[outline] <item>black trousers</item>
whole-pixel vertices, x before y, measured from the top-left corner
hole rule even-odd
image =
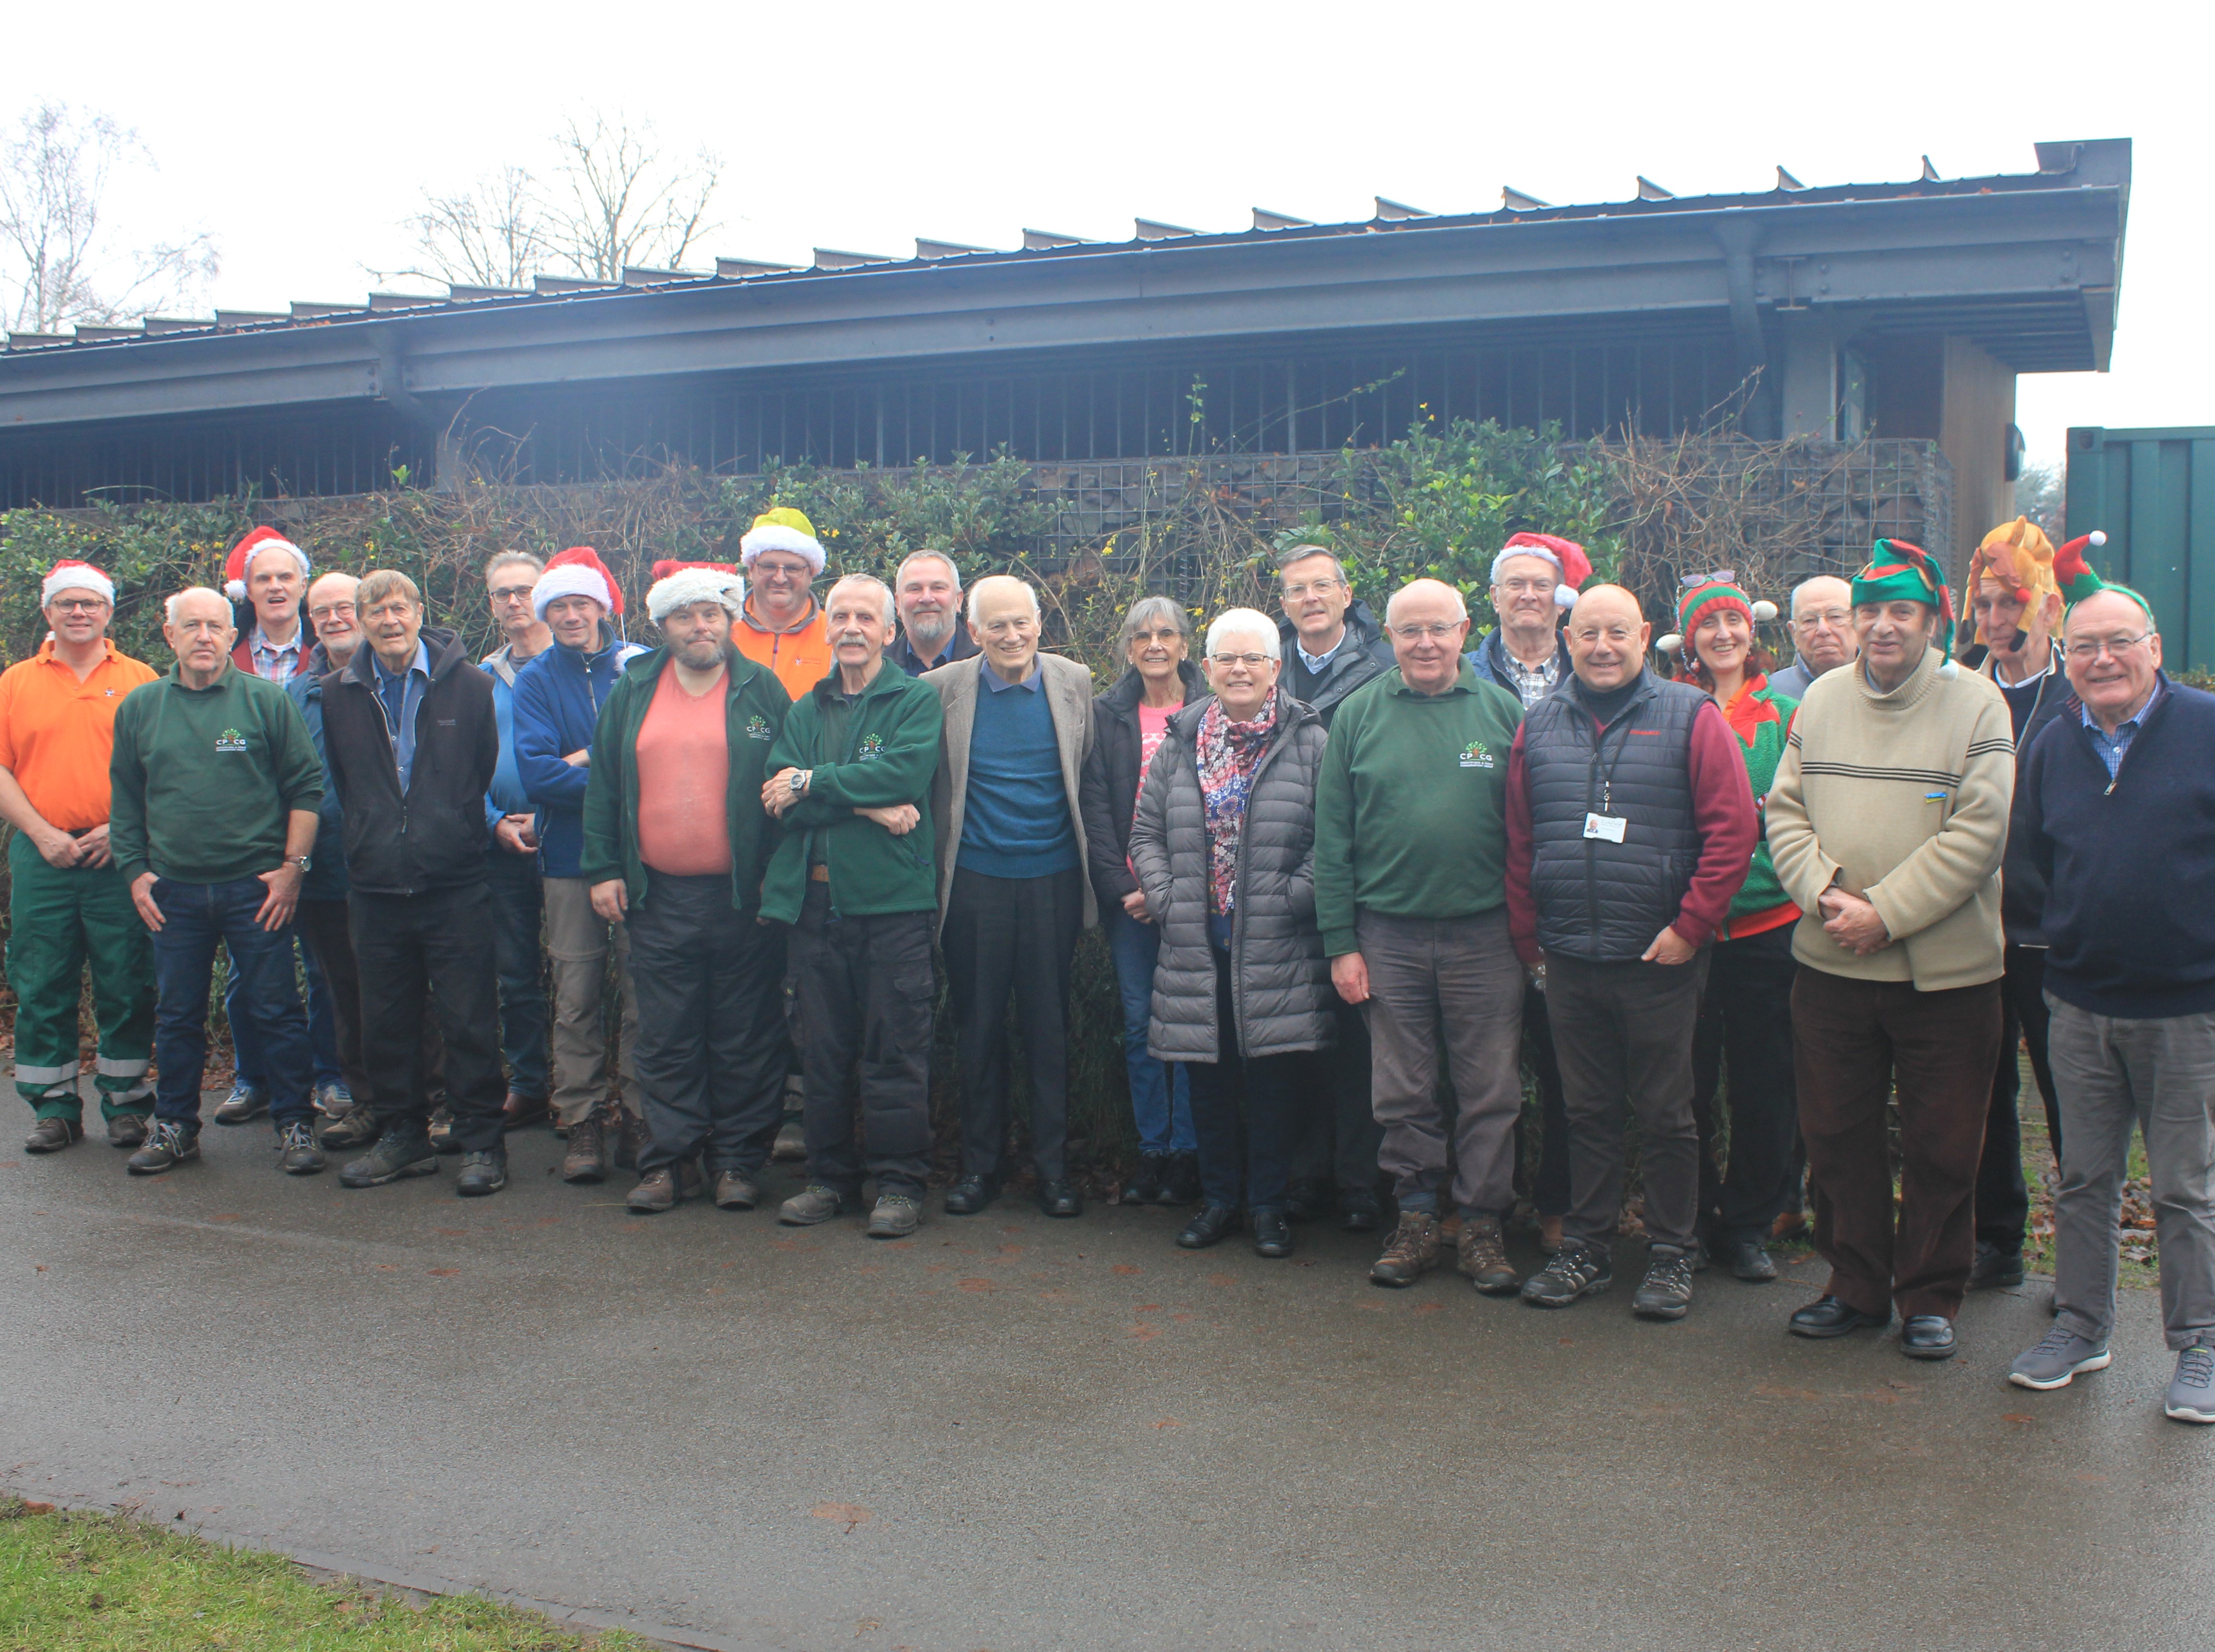
[[[1247,1058],[1238,1043],[1230,986],[1230,960],[1226,948],[1213,949],[1217,973],[1218,1061],[1185,1062],[1197,1141],[1197,1161],[1206,1203],[1282,1213],[1287,1201],[1287,1145],[1295,1090],[1292,1079],[1304,1055],[1289,1054]],[[1368,1184],[1374,1184],[1373,1160]]]
[[[2057,1095],[2048,1055],[2049,1012],[2042,994],[2046,950],[2008,944],[2004,952],[2002,1047],[1993,1079],[1974,1197],[1975,1239],[2009,1252],[2020,1251],[2024,1242],[2029,1208],[2028,1190],[2022,1170],[2018,1043],[2028,1046],[2034,1080],[2043,1103],[2052,1149],[2058,1164],[2063,1139]]]
[[[1539,1160],[1534,1174],[1519,1165],[1518,1181],[1528,1185],[1535,1209],[1541,1217],[1564,1217],[1571,1206],[1568,1122],[1545,992],[1534,985],[1526,985],[1523,1004],[1521,1044],[1523,1060],[1536,1079],[1540,1104],[1541,1129]],[[1524,1152],[1524,1133],[1519,1129],[1516,1137],[1519,1161]]]
[[[866,1175],[875,1178],[880,1193],[922,1194],[930,1161],[930,1062],[934,1031],[935,988],[931,947],[934,913],[920,912],[843,917],[831,915],[826,884],[812,881],[797,923],[789,931],[789,958],[795,986],[804,1092],[803,1113],[809,1179],[853,1197]],[[859,1100],[861,1141],[856,1145],[856,1100]]]
[[[426,1123],[428,1074],[424,1051],[424,1000],[428,994],[445,1047],[445,1084],[457,1141],[464,1152],[489,1151],[502,1146],[505,1083],[500,1062],[496,952],[489,892],[482,881],[408,896],[350,892],[348,919],[361,993],[363,1059],[380,1125],[420,1129]]]
[[[1359,1007],[1347,1003],[1331,992],[1336,1040],[1331,1049],[1295,1062],[1296,1074],[1290,1077],[1287,1098],[1294,1110],[1292,1179],[1327,1186],[1334,1183],[1342,1193],[1376,1194],[1383,1130],[1374,1117],[1371,1096],[1371,1054],[1368,1028]]]
[[[1009,1120],[1006,1014],[1012,997],[1022,1019],[1030,1084],[1030,1140],[1034,1166],[1042,1183],[1065,1178],[1067,1110],[1067,1003],[1075,944],[1082,925],[1083,872],[1076,868],[1036,878],[1008,879],[955,869],[942,936],[956,1025],[960,1075],[963,1174],[997,1177],[1006,1146]]]
[[[647,896],[627,913],[632,978],[639,1012],[634,1058],[651,1143],[639,1157],[641,1172],[661,1168],[699,1154],[709,1176],[729,1171],[752,1175],[765,1163],[781,1119],[785,1049],[782,1014],[783,932],[732,904],[732,878],[725,874],[682,877],[651,872]]]
[[[1797,965],[1792,951],[1793,924],[1713,945],[1693,1045],[1693,1115],[1700,1147],[1699,1222],[1710,1241],[1765,1240],[1789,1200],[1796,1205],[1793,1149],[1797,1112],[1790,1010]],[[1718,1156],[1719,1095],[1727,1066],[1729,1134],[1727,1171]]]
[[[353,950],[347,899],[299,901],[294,922],[325,977],[341,1074],[358,1106],[373,1102],[373,1086],[363,1059],[362,996],[359,973]],[[436,1018],[426,1007],[418,1017],[421,1042],[416,1082],[424,1109],[428,1111],[431,1096],[444,1088],[444,1049]]]

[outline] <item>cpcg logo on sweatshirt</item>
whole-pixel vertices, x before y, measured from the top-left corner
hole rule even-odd
[[[1492,769],[1495,767],[1494,757],[1481,741],[1473,740],[1459,753],[1458,766],[1465,769]]]
[[[234,728],[227,728],[218,736],[214,748],[218,753],[233,752],[244,753],[248,749],[248,743],[242,734]]]
[[[856,761],[867,761],[880,758],[884,754],[884,744],[880,735],[872,732],[862,739],[856,750]]]
[[[749,739],[768,741],[772,738],[772,732],[765,719],[758,715],[750,717],[745,725],[745,734]]]

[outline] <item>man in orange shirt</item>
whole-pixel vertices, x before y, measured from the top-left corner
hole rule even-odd
[[[82,561],[63,560],[43,581],[42,608],[52,633],[34,656],[0,673],[0,816],[16,829],[9,846],[11,890],[7,972],[16,997],[16,1088],[37,1116],[25,1150],[36,1154],[60,1151],[83,1138],[78,1020],[81,975],[89,959],[99,1039],[95,1082],[111,1144],[132,1148],[144,1142],[153,1104],[148,1076],[156,997],[149,937],[108,847],[109,767],[115,715],[126,694],[157,676],[147,664],[119,652],[105,635],[114,611],[114,586],[107,575]]]
[[[759,516],[740,542],[741,560],[751,590],[731,633],[731,642],[742,654],[770,670],[783,686],[788,700],[798,701],[831,672],[833,662],[825,615],[811,594],[811,582],[824,572],[826,556],[808,518],[797,509],[779,506]]]

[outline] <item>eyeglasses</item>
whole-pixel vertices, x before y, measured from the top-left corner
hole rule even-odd
[[[96,613],[109,606],[104,600],[96,598],[79,599],[58,598],[49,605],[54,609],[65,614],[87,614]]]
[[[311,608],[309,611],[310,619],[319,623],[325,620],[334,616],[342,615],[351,618],[357,614],[356,603],[350,602],[342,602]]]
[[[493,603],[497,603],[527,602],[531,599],[534,588],[532,584],[493,588],[488,594]]]
[[[1680,586],[1689,589],[1713,583],[1734,584],[1737,577],[1734,569],[1719,569],[1708,572],[1686,574],[1680,577]]]
[[[1182,633],[1177,629],[1165,627],[1150,631],[1142,631],[1132,633],[1131,640],[1135,644],[1154,643],[1166,646],[1173,644],[1181,639]]]
[[[1242,664],[1251,670],[1260,670],[1272,662],[1272,656],[1260,652],[1242,652],[1239,653],[1218,653],[1209,656],[1214,664],[1226,669]]]
[[[2149,639],[2155,633],[2151,630],[2136,636],[2089,639],[2066,644],[2065,652],[2068,659],[2088,664],[2105,654],[2119,661],[2129,652]]]
[[[1432,639],[1443,640],[1457,634],[1466,621],[1450,624],[1437,623],[1392,626],[1388,627],[1395,637],[1413,643],[1419,643]]]
[[[1295,602],[1303,600],[1311,595],[1326,594],[1341,586],[1345,583],[1330,576],[1311,581],[1287,584],[1283,587],[1282,595],[1285,600]]]
[[[1852,616],[1849,610],[1833,608],[1797,616],[1795,623],[1804,627],[1823,625],[1836,628],[1841,628],[1850,625]]]

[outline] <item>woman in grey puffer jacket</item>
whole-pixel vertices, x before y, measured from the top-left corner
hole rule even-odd
[[[1176,1241],[1187,1249],[1213,1245],[1238,1225],[1242,1175],[1257,1254],[1287,1257],[1293,1246],[1285,1214],[1294,1056],[1332,1043],[1331,980],[1314,910],[1312,864],[1316,780],[1327,735],[1314,712],[1276,689],[1280,647],[1277,628],[1254,609],[1231,609],[1218,618],[1208,632],[1205,667],[1215,695],[1173,716],[1140,795],[1130,839],[1132,864],[1161,933],[1148,1047],[1157,1059],[1187,1064],[1204,1203]]]

